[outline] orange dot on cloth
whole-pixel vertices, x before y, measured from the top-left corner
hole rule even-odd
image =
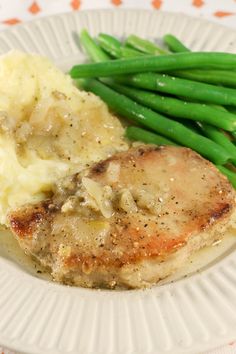
[[[193,0],[192,3],[193,6],[198,7],[202,7],[204,5],[204,1],[202,0]]]
[[[162,5],[162,0],[153,0],[152,2],[152,6],[156,9],[160,9]]]
[[[29,12],[34,15],[41,11],[41,9],[37,3],[38,2],[33,2],[28,9]]]
[[[17,18],[12,18],[2,21],[3,23],[9,25],[13,25],[17,24],[21,22],[21,20]]]
[[[72,0],[70,4],[73,10],[78,10],[79,9],[81,4],[80,0]]]
[[[120,6],[122,3],[122,1],[120,0],[111,0],[111,3],[116,6]]]
[[[221,18],[224,17],[234,15],[236,14],[232,12],[219,11],[216,11],[214,14],[214,16]]]

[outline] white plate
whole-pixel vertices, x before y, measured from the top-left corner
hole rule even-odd
[[[235,235],[210,252],[206,251],[200,253],[194,261],[202,270],[187,277],[144,291],[100,291],[62,286],[44,279],[38,278],[28,263],[17,257],[16,249],[7,237],[1,237],[0,272],[0,344],[26,353],[61,354],[120,354],[195,353],[212,348],[236,338],[236,270]],[[75,42],[76,32],[85,27],[94,35],[101,31],[121,36],[125,36],[132,33],[151,38],[160,37],[166,33],[174,33],[194,50],[216,50],[236,52],[236,33],[221,26],[182,15],[150,11],[119,10],[115,11],[92,11],[66,14],[47,18],[21,25],[0,33],[0,53],[15,48],[48,56],[64,70],[85,59]],[[189,263],[186,273],[193,273]],[[199,257],[205,260],[199,263]]]

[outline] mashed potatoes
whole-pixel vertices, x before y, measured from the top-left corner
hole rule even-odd
[[[94,161],[99,161],[118,151],[127,150],[127,144],[123,138],[123,128],[118,119],[111,114],[104,103],[94,95],[80,91],[74,86],[69,76],[64,74],[45,58],[14,51],[0,58],[0,199],[0,223],[5,224],[8,211],[22,204],[39,200],[45,197],[45,192],[50,191],[53,182],[66,175],[79,171]]]

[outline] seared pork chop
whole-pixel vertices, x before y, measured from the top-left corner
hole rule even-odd
[[[115,155],[99,163],[94,164],[90,169],[64,179],[57,184],[52,198],[35,205],[23,206],[9,215],[11,229],[18,240],[21,247],[29,254],[37,258],[42,264],[51,268],[54,280],[68,284],[89,287],[112,287],[120,286],[130,288],[146,287],[169,275],[182,265],[191,253],[223,237],[224,232],[233,220],[235,209],[235,192],[228,180],[209,162],[188,148],[176,147],[158,147],[150,145],[143,145]]]

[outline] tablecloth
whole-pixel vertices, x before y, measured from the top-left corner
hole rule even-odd
[[[36,18],[64,12],[75,11],[79,11],[88,9],[105,8],[138,8],[151,9],[154,11],[163,11],[182,12],[191,15],[200,17],[223,24],[232,28],[236,28],[236,0],[39,0],[35,1],[29,0],[0,0],[0,30],[22,22],[32,20]],[[236,354],[236,341],[231,343],[227,343],[222,347],[203,354]],[[0,347],[0,354],[17,354],[10,351]],[[202,354],[204,353],[195,353]]]

